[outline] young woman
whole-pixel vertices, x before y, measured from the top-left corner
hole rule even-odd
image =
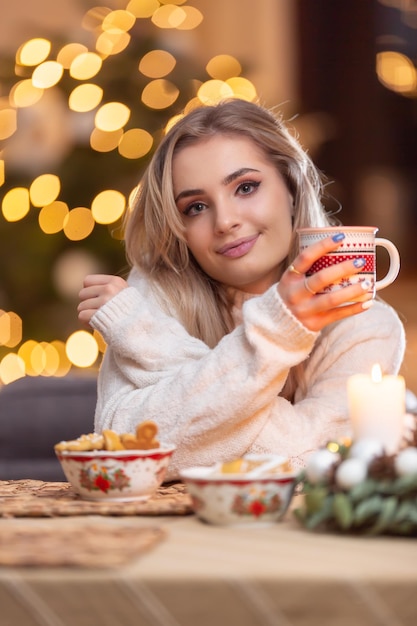
[[[276,452],[292,458],[294,464],[302,465],[307,454],[330,439],[350,434],[346,390],[347,377],[358,372],[369,373],[373,364],[378,362],[385,373],[397,373],[404,355],[404,331],[395,311],[384,303],[364,298],[364,289],[357,284],[321,296],[315,293],[331,283],[361,270],[350,260],[322,270],[306,280],[305,273],[322,254],[337,249],[343,237],[343,226],[338,233],[298,254],[295,230],[300,227],[325,226],[331,223],[321,204],[322,185],[319,173],[281,119],[259,105],[233,99],[215,106],[196,108],[174,125],[159,145],[142,180],[126,228],[126,252],[132,268],[127,282],[120,277],[103,275],[87,276],[80,294],[79,319],[98,330],[108,344],[99,375],[95,422],[97,432],[109,427],[119,432],[133,432],[139,422],[151,419],[159,425],[160,439],[177,445],[168,478],[176,478],[181,467],[236,458],[248,452]]]

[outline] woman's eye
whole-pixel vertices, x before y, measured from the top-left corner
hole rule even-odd
[[[251,193],[257,188],[259,187],[260,183],[260,182],[251,181],[247,181],[240,184],[237,189],[237,193],[238,193],[242,195],[247,195]]]
[[[194,202],[186,207],[186,208],[183,212],[184,215],[189,216],[194,216],[200,214],[206,207],[205,203],[199,202]]]

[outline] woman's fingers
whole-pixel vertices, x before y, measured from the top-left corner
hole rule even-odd
[[[300,319],[301,322],[310,330],[317,333],[329,324],[351,316],[362,313],[367,309],[366,304],[369,302],[371,306],[373,301],[371,300],[364,303],[357,303],[347,304],[344,306],[340,306],[317,314],[313,314],[305,317],[305,319]]]
[[[105,275],[90,275],[85,278],[83,282],[83,287],[79,293],[80,302],[77,308],[79,320],[84,323],[89,323],[95,312],[121,291],[128,286],[126,281],[119,276]]]
[[[348,286],[350,277],[363,271],[363,268],[366,262],[364,258],[357,258],[353,260],[349,260],[334,264],[327,268],[319,271],[307,277],[307,285],[304,283],[307,289],[315,294],[326,291],[329,286],[344,280],[346,280],[346,286]],[[369,289],[371,285],[370,281],[366,281],[365,289]]]
[[[313,331],[319,331],[328,324],[352,315],[356,315],[372,305],[373,300],[370,281],[360,279],[352,283],[349,278],[361,272],[365,263],[364,259],[347,260],[322,269],[306,277],[306,273],[321,256],[338,248],[344,236],[340,233],[339,236],[324,239],[302,251],[294,260],[293,264],[284,272],[278,286],[278,290],[283,300],[295,317],[309,329]],[[333,284],[340,285],[335,289],[329,289]]]
[[[338,233],[331,237],[327,237],[303,249],[297,256],[293,263],[292,267],[296,269],[299,272],[305,274],[318,259],[327,254],[336,250],[341,244],[345,236],[343,233]]]

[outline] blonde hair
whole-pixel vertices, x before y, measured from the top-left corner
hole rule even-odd
[[[331,221],[321,203],[323,188],[322,177],[307,154],[279,116],[257,104],[234,98],[215,105],[196,108],[179,120],[162,139],[140,183],[138,192],[126,224],[125,237],[127,259],[132,266],[136,266],[149,277],[161,306],[169,313],[177,316],[190,334],[199,338],[212,348],[224,335],[232,330],[233,326],[225,287],[205,274],[190,253],[186,244],[181,216],[175,203],[172,170],[174,156],[183,148],[217,134],[247,138],[262,151],[283,177],[293,198],[293,235],[287,258],[282,267],[289,265],[297,254],[295,230],[300,227],[329,225]],[[288,394],[293,395],[294,388]]]

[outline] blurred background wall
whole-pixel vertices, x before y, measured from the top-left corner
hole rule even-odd
[[[409,343],[403,370],[408,386],[417,393],[417,308],[415,231],[417,218],[417,77],[417,5],[415,0],[176,0],[110,0],[99,6],[87,0],[0,0],[0,199],[2,210],[0,217],[0,386],[24,375],[63,375],[69,371],[95,370],[100,363],[100,337],[80,333],[76,315],[77,294],[84,274],[91,271],[122,273],[126,270],[121,233],[121,215],[165,124],[197,97],[214,98],[231,90],[280,108],[299,134],[302,142],[329,180],[327,205],[347,224],[371,224],[379,227],[379,235],[394,240],[402,256],[402,270],[397,282],[380,295],[396,307],[405,323]],[[118,126],[112,119],[105,128],[98,118],[107,103],[124,104],[117,114],[128,115]],[[38,76],[41,66],[59,61],[63,69],[59,80]],[[75,99],[76,87],[94,85],[93,101]],[[93,70],[80,62],[81,56],[92,54],[92,65],[98,60],[100,69]],[[42,54],[34,43],[35,38],[51,44]],[[105,212],[110,204],[120,208],[113,216]],[[378,261],[382,272],[386,261],[382,252]],[[56,65],[49,65],[49,72],[60,72]],[[168,55],[148,57],[159,50]]]

